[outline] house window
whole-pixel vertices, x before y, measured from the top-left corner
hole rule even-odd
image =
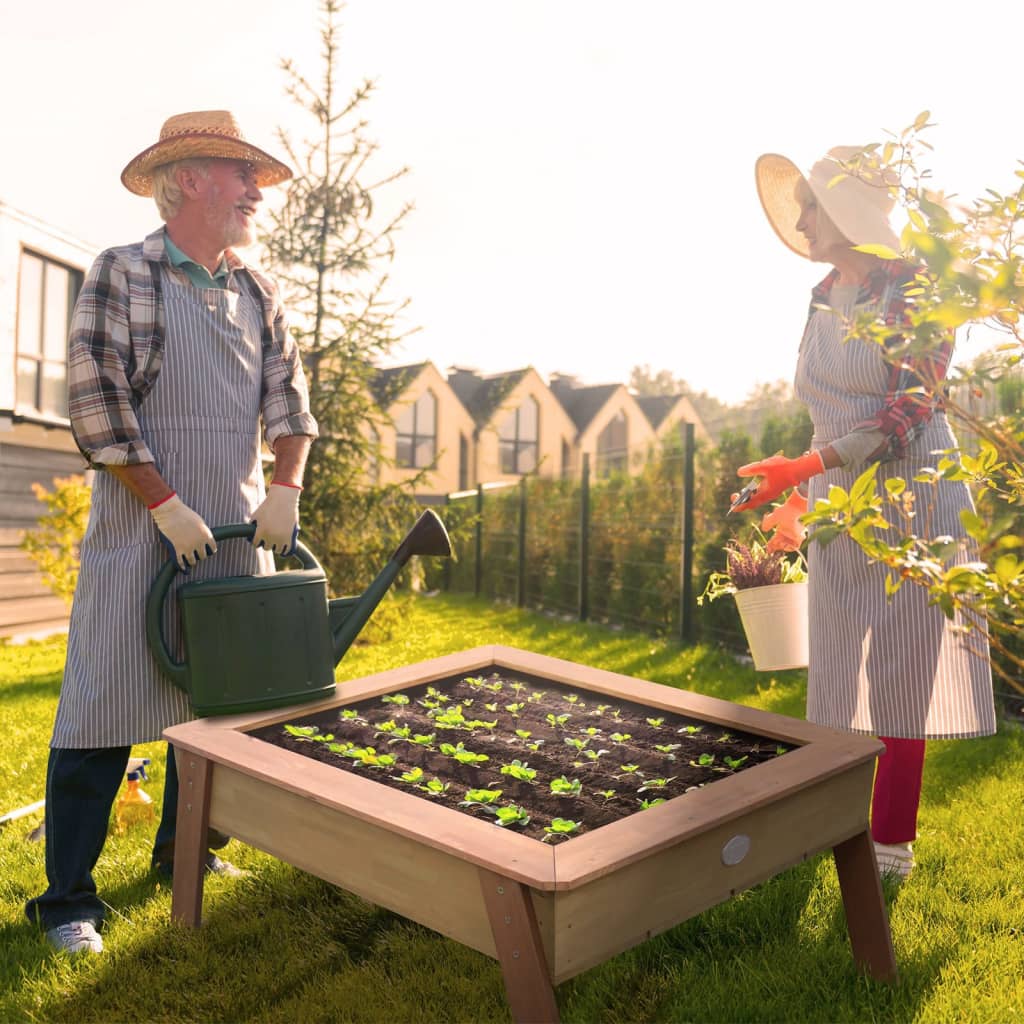
[[[422,468],[430,466],[434,462],[436,449],[437,400],[430,390],[424,392],[414,404],[405,408],[395,421],[396,431],[396,461],[398,466],[404,468]]]
[[[603,429],[597,439],[597,476],[606,477],[613,473],[626,470],[628,453],[628,421],[624,411],[620,411]]]
[[[526,474],[536,469],[538,462],[539,406],[534,398],[528,397],[522,405],[508,414],[498,428],[500,464],[502,473],[511,474]]]
[[[30,409],[50,416],[66,418],[68,414],[67,385],[67,339],[73,307],[83,280],[82,272],[23,249],[20,260],[17,309],[16,404],[21,409]]]

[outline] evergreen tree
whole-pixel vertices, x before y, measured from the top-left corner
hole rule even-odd
[[[392,395],[373,395],[378,363],[402,338],[398,320],[407,303],[385,299],[386,274],[381,270],[394,256],[394,234],[411,208],[406,203],[391,217],[381,219],[375,207],[375,193],[404,175],[404,168],[374,180],[370,164],[378,146],[367,137],[362,110],[375,85],[367,79],[343,102],[339,102],[336,81],[338,66],[338,0],[323,0],[322,79],[316,87],[287,60],[281,63],[288,80],[287,93],[306,112],[312,133],[299,146],[283,130],[279,134],[295,172],[280,207],[271,211],[272,227],[261,239],[289,310],[290,328],[301,349],[320,435],[310,454],[302,503],[302,536],[323,560],[334,590],[359,591],[380,566],[418,513],[410,481],[401,486],[374,487],[368,479],[368,467],[385,459],[376,441],[376,427]]]

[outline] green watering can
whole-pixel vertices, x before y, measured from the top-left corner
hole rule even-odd
[[[362,596],[329,600],[325,572],[309,549],[298,542],[293,554],[302,564],[302,569],[265,576],[240,576],[187,582],[177,590],[187,661],[175,662],[162,634],[163,607],[168,590],[179,569],[173,558],[168,560],[155,578],[146,603],[146,629],[149,646],[162,672],[190,697],[195,714],[201,717],[271,709],[330,696],[334,689],[334,669],[411,555],[449,556],[452,548],[444,525],[434,512],[426,509]],[[255,523],[219,526],[211,531],[217,542],[233,538],[252,538]]]

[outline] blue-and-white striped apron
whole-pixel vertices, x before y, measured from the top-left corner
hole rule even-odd
[[[258,304],[234,276],[227,290],[196,288],[182,272],[160,265],[166,325],[162,366],[153,387],[137,411],[142,433],[165,480],[211,527],[246,521],[264,496],[259,425],[262,379],[261,314]],[[81,549],[81,568],[71,614],[67,661],[51,746],[76,748],[130,745],[159,739],[164,729],[192,718],[188,697],[161,674],[146,644],[145,603],[152,581],[169,555],[146,508],[111,473],[96,473],[88,528]],[[181,583],[194,579],[273,572],[273,556],[239,539],[222,542],[216,554],[175,579],[165,601],[165,634],[171,651],[182,657],[176,590]]]
[[[860,548],[847,537],[839,537],[826,546],[809,542],[810,648],[807,719],[834,728],[904,738],[953,738],[992,734],[996,729],[991,672],[986,641],[978,632],[960,633],[961,619],[948,620],[938,607],[929,606],[925,588],[906,582],[890,601],[885,594],[886,567],[870,564]],[[829,311],[816,311],[810,319],[803,339],[795,380],[797,396],[806,404],[814,426],[813,448],[821,448],[877,413],[885,400],[889,368],[876,344],[844,340],[842,320]],[[920,536],[963,535],[959,510],[974,507],[965,483],[941,480],[934,488],[912,481],[923,467],[936,465],[940,452],[957,445],[944,413],[939,412],[912,443],[905,457],[879,466],[877,487],[883,495],[885,478],[904,478],[917,497],[913,530]],[[832,470],[809,481],[810,506],[834,484],[848,490],[866,465]],[[885,515],[895,527],[892,537],[902,536],[906,528],[888,504]],[[956,560],[969,561],[972,553],[964,551]]]

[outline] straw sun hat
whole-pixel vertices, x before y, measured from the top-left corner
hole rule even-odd
[[[806,182],[818,203],[845,238],[855,245],[883,245],[898,252],[900,244],[890,220],[895,203],[889,188],[898,181],[893,173],[867,167],[848,168],[849,162],[864,152],[860,147],[839,146],[832,149],[805,174],[789,158],[773,153],[761,155],[756,162],[755,173],[759,199],[773,229],[786,246],[799,255],[809,259],[809,247],[806,237],[795,228],[800,216],[800,206],[796,196],[796,186],[802,178]]]
[[[168,118],[162,126],[158,142],[138,154],[122,171],[121,181],[129,191],[142,196],[152,196],[152,172],[159,166],[183,159],[224,158],[247,161],[255,167],[257,185],[261,187],[275,185],[292,177],[292,169],[245,140],[233,115],[227,111],[199,111],[180,114]]]

